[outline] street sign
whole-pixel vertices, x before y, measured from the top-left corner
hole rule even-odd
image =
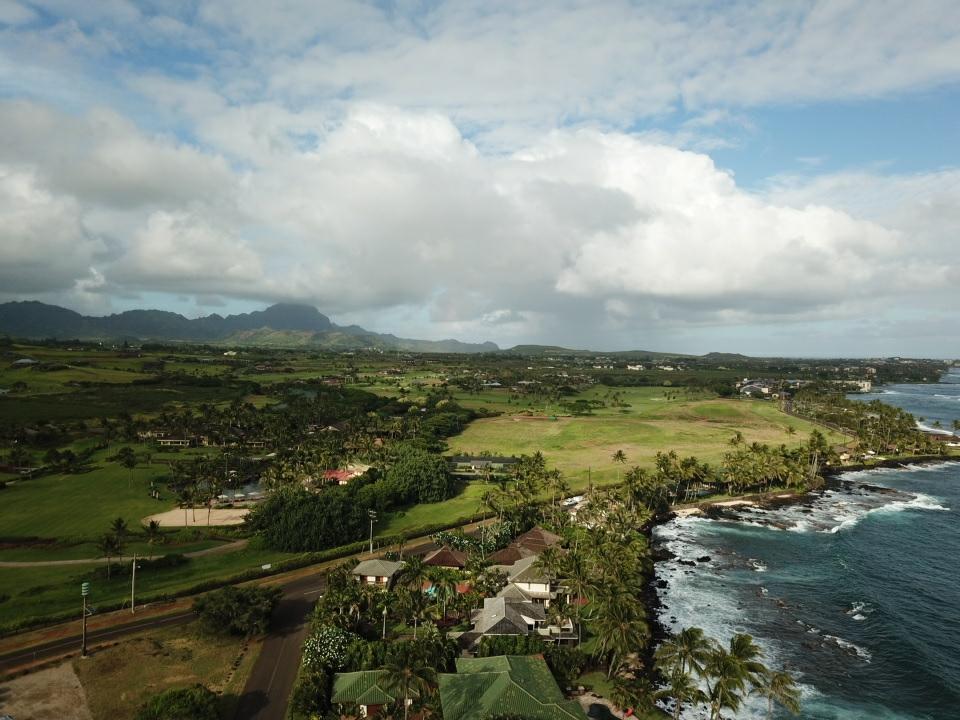
[[[85,597],[89,595],[90,591],[90,582],[82,582],[81,585],[81,595]]]

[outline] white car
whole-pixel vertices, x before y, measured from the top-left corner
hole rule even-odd
[[[565,499],[562,503],[563,506],[570,507],[574,506],[580,503],[584,498],[583,496],[576,496]]]

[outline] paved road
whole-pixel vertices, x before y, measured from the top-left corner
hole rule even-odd
[[[320,576],[308,576],[285,585],[283,596],[274,613],[271,633],[265,641],[258,656],[239,702],[235,716],[235,720],[284,720],[290,696],[300,665],[302,646],[307,634],[309,612],[323,591],[324,579]]]
[[[33,663],[57,658],[72,653],[79,652],[81,637],[79,633],[76,635],[40,644],[27,648],[0,655],[0,676],[14,669]],[[156,628],[186,624],[195,617],[192,611],[188,611],[155,618],[151,618],[97,630],[88,630],[87,637],[88,648],[130,634]]]
[[[311,609],[322,593],[325,585],[323,576],[309,576],[284,586],[284,594],[274,614],[271,634],[264,643],[238,705],[235,720],[284,720],[295,680],[300,666],[303,645],[308,629],[308,617]],[[438,547],[432,540],[419,538],[404,549],[404,556],[420,555]],[[476,532],[476,525],[469,525],[468,532]]]

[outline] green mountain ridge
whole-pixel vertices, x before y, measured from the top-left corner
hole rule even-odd
[[[357,350],[366,349],[420,352],[461,353],[498,352],[499,348],[493,343],[466,343],[451,339],[435,341],[399,338],[390,334],[380,334],[355,326],[340,327],[311,305],[277,304],[260,311],[226,316],[215,314],[195,319],[189,319],[176,313],[158,310],[134,310],[102,317],[85,316],[68,309],[35,301],[0,303],[0,333],[24,339],[67,339],[109,341],[127,340],[171,342],[194,342],[222,345],[284,347],[312,347],[335,350]]]

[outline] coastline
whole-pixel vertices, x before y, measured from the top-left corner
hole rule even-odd
[[[668,587],[667,580],[658,573],[658,564],[675,559],[675,555],[654,537],[654,529],[675,519],[696,515],[721,518],[725,508],[748,506],[771,508],[802,504],[820,497],[825,490],[838,486],[844,473],[946,463],[960,464],[960,456],[933,455],[879,460],[873,463],[838,466],[825,466],[821,472],[826,483],[820,488],[812,490],[784,490],[731,497],[718,501],[705,500],[701,502],[672,508],[670,512],[653,518],[643,529],[651,550],[652,568],[649,581],[645,586],[645,601],[647,608],[651,639],[642,654],[645,666],[653,668],[653,656],[658,645],[671,637],[671,631],[660,621],[661,611],[670,609],[662,600],[660,591]]]

